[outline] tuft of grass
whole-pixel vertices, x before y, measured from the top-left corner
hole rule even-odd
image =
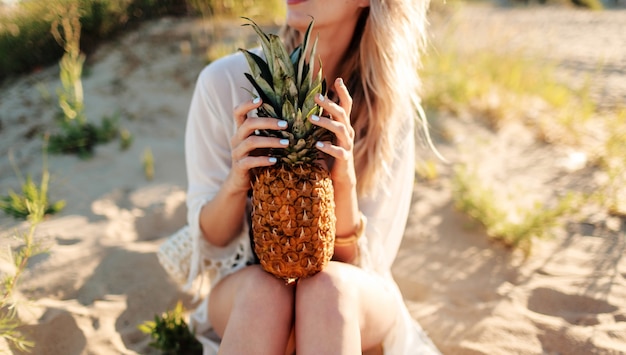
[[[424,82],[424,105],[432,112],[448,112],[458,116],[470,116],[482,121],[495,130],[512,120],[524,123],[536,132],[537,139],[547,143],[574,147],[595,159],[596,165],[608,179],[596,189],[593,199],[611,214],[626,215],[626,154],[626,108],[600,108],[590,93],[593,78],[588,76],[581,87],[573,88],[557,80],[556,63],[536,60],[521,51],[497,51],[463,50],[463,45],[453,36],[456,29],[452,24],[450,32],[441,36],[433,45],[431,52],[425,56],[422,74]],[[507,48],[506,43],[499,45],[497,38],[491,48]]]
[[[120,149],[124,151],[129,149],[132,144],[133,140],[133,135],[126,129],[124,128],[119,130],[120,142]]]
[[[152,152],[150,148],[146,148],[143,155],[142,160],[143,169],[145,178],[149,181],[153,180],[155,171],[154,164],[154,158]]]
[[[19,329],[23,324],[19,319],[14,307],[8,305],[3,307],[0,303],[0,337],[4,338],[8,345],[22,352],[29,353],[35,345],[33,341],[28,339]]]
[[[597,11],[603,10],[604,6],[601,0],[572,0],[572,4],[573,4],[577,6],[586,8],[590,10]]]
[[[0,208],[4,213],[17,219],[27,219],[31,212],[33,205],[41,205],[45,206],[44,211],[44,215],[51,215],[60,212],[65,206],[66,202],[62,199],[51,204],[48,201],[46,188],[48,179],[48,175],[45,171],[42,177],[41,187],[38,187],[33,181],[30,175],[27,175],[26,180],[22,185],[22,193],[21,195],[11,190],[8,191],[8,195],[0,197]]]
[[[430,53],[425,56],[422,74],[424,81],[424,93],[423,102],[429,111],[444,111],[458,115],[469,113],[483,120],[493,128],[497,129],[509,120],[518,119],[524,120],[537,128],[539,137],[555,140],[566,139],[572,142],[579,142],[582,136],[581,132],[585,122],[590,120],[597,108],[589,94],[589,86],[585,85],[577,90],[557,81],[555,71],[557,63],[548,63],[530,58],[522,52],[472,51],[462,51],[450,33],[432,47]],[[556,122],[561,127],[559,138],[553,136],[548,130]]]
[[[22,274],[26,268],[30,259],[45,252],[39,242],[35,240],[35,232],[38,226],[43,220],[50,207],[47,202],[47,194],[49,178],[44,151],[44,164],[42,181],[39,188],[32,186],[31,196],[20,201],[20,209],[14,207],[11,211],[25,209],[26,218],[29,222],[28,232],[18,233],[13,237],[22,240],[23,244],[18,248],[7,253],[8,264],[12,265],[12,270],[2,275],[0,298],[0,337],[4,338],[9,345],[22,352],[28,352],[34,347],[34,343],[18,330],[23,325],[17,310],[17,300],[13,297]],[[58,202],[57,207],[62,208]]]
[[[439,172],[437,168],[437,163],[433,160],[427,160],[423,161],[416,161],[416,174],[419,179],[426,182],[431,182],[437,180],[439,176]]]
[[[82,82],[83,65],[85,61],[85,56],[80,49],[81,24],[80,19],[82,11],[78,3],[69,2],[65,4],[57,3],[57,7],[53,7],[54,16],[51,29],[54,38],[63,48],[65,52],[60,62],[60,77],[62,85],[58,90],[59,106],[62,112],[61,133],[50,136],[50,151],[54,153],[72,153],[84,158],[91,157],[95,145],[109,142],[119,134],[119,130],[117,126],[117,117],[113,118],[105,117],[100,127],[86,121],[84,113],[84,98]],[[129,144],[130,140],[126,139],[121,145]]]
[[[494,240],[500,241],[508,247],[521,250],[527,258],[531,254],[534,239],[548,238],[555,228],[563,228],[565,218],[570,217],[579,207],[583,201],[581,197],[572,193],[566,195],[558,200],[555,206],[551,207],[539,202],[530,207],[516,206],[514,201],[503,201],[497,192],[481,181],[475,173],[470,172],[466,166],[457,166],[452,181],[453,198],[458,209],[471,217],[485,227],[487,235]]]
[[[599,157],[598,162],[599,166],[606,174],[607,180],[603,187],[598,191],[598,198],[600,202],[610,213],[615,215],[626,216],[626,114],[626,108],[622,108],[618,113],[606,119],[604,129],[608,134],[603,143],[602,152]]]
[[[20,1],[14,10],[0,14],[0,53],[4,53],[0,57],[0,81],[13,75],[22,73],[51,63],[61,57],[62,51],[56,44],[50,32],[51,21],[47,17],[49,3],[44,2]]]
[[[156,315],[153,321],[146,321],[138,326],[139,330],[146,334],[150,334],[152,341],[149,345],[156,349],[161,350],[163,354],[169,355],[182,354],[187,354],[191,355],[198,354],[202,354],[202,346],[191,331],[186,323],[184,319],[184,309],[181,301],[179,301],[174,309],[166,312],[160,316]]]
[[[89,46],[89,52],[94,51],[96,43],[109,39],[114,35],[129,28],[139,21],[165,15],[180,14],[187,12],[185,1],[171,0],[118,0],[114,1],[92,0],[30,0],[28,1],[19,1],[8,10],[0,12],[0,54],[0,81],[10,77],[52,64],[61,58],[63,52],[56,43],[50,31],[52,20],[50,16],[50,10],[59,6],[66,6],[71,3],[80,4],[83,9],[80,20],[82,27],[82,44]]]
[[[63,49],[65,53],[59,62],[61,87],[57,91],[59,99],[59,106],[63,113],[66,122],[75,121],[80,125],[85,125],[84,108],[84,96],[82,82],[82,78],[83,66],[86,58],[80,49],[80,45],[81,25],[80,21],[81,13],[78,3],[69,3],[65,6],[59,5],[53,8],[54,17],[51,27],[51,32],[56,41]]]
[[[208,16],[216,18],[238,18],[242,16],[257,18],[262,23],[267,22],[271,22],[275,23],[283,20],[286,13],[286,9],[285,2],[280,0],[251,1],[249,0],[188,0],[188,4],[191,9],[196,12],[201,13],[203,17]]]
[[[29,206],[29,212],[28,219],[30,223],[28,232],[24,233],[18,233],[15,237],[22,240],[23,244],[20,248],[10,252],[8,261],[13,265],[13,272],[7,275],[3,275],[1,287],[0,302],[0,337],[4,338],[10,345],[19,350],[25,352],[29,352],[35,346],[34,342],[28,339],[19,329],[23,325],[19,317],[17,310],[17,301],[13,296],[17,288],[20,277],[26,268],[30,259],[45,252],[45,251],[34,237],[36,228],[43,221],[45,206],[37,203]]]
[[[44,144],[43,167],[41,181],[39,186],[33,181],[31,176],[27,175],[25,181],[18,169],[14,166],[17,175],[21,183],[22,194],[19,194],[12,190],[9,190],[7,195],[0,197],[0,210],[9,215],[17,219],[27,219],[31,216],[36,215],[41,208],[42,216],[55,214],[61,211],[65,206],[65,200],[60,200],[51,204],[48,199],[48,190],[50,175],[47,168],[46,149]]]
[[[65,122],[61,122],[61,132],[59,133],[50,135],[49,152],[56,154],[75,154],[84,159],[92,156],[96,145],[108,143],[117,137],[120,133],[118,126],[118,117],[104,117],[100,126],[95,125],[89,122],[81,124],[76,121]],[[133,143],[130,140],[128,144]]]
[[[256,18],[262,22],[275,23],[283,19],[286,11],[285,3],[280,0],[255,1],[243,0],[120,0],[113,1],[92,0],[31,0],[17,2],[10,11],[0,12],[0,54],[0,82],[5,79],[49,65],[59,60],[64,53],[56,44],[50,30],[51,24],[50,9],[59,6],[66,6],[73,3],[81,5],[81,43],[88,54],[94,51],[98,43],[110,39],[115,35],[134,27],[139,21],[170,15],[200,15],[204,17],[239,17],[243,15]]]

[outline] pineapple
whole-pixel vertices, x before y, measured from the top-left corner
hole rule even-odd
[[[258,133],[267,136],[289,139],[289,147],[282,149],[270,149],[269,154],[279,159],[273,166],[254,169],[252,183],[252,231],[255,251],[264,270],[289,283],[311,276],[323,269],[334,253],[335,224],[335,211],[333,185],[327,168],[320,162],[315,144],[327,135],[328,131],[309,122],[308,117],[322,114],[322,109],[313,100],[318,93],[325,94],[325,82],[322,78],[321,68],[314,77],[313,64],[317,40],[309,47],[313,20],[309,25],[302,44],[289,55],[278,35],[264,33],[252,20],[247,19],[260,37],[265,59],[242,48],[252,73],[244,73],[264,103],[258,110],[259,116],[274,117],[288,122],[288,127],[283,131],[266,130]]]

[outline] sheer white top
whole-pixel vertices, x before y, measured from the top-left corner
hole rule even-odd
[[[202,206],[217,194],[228,174],[231,167],[230,139],[236,131],[232,110],[235,106],[251,98],[248,91],[253,89],[243,74],[249,71],[247,63],[242,54],[236,53],[213,62],[202,71],[197,81],[190,107],[186,129],[185,146],[188,186],[187,199],[189,228],[195,244],[187,287],[197,286],[198,279],[211,281],[206,286],[215,284],[223,277],[246,266],[253,256],[248,235],[247,216],[241,215],[244,226],[241,234],[225,247],[217,247],[209,244],[203,237],[199,225],[199,216]],[[397,303],[401,315],[392,331],[383,344],[386,354],[429,354],[438,352],[419,326],[411,317],[390,271],[403,235],[411,201],[414,180],[415,156],[413,122],[408,121],[398,137],[395,158],[377,188],[367,196],[359,196],[359,208],[367,218],[367,225],[364,237],[360,239],[360,267],[366,271],[380,277],[397,296]],[[191,317],[190,322],[204,346],[204,354],[216,354],[219,344],[211,330],[208,315],[208,296],[206,291],[199,296],[204,299]]]

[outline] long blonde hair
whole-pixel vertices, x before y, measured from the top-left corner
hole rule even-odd
[[[397,136],[410,120],[421,120],[418,114],[420,82],[418,72],[420,65],[420,53],[425,49],[428,0],[371,0],[369,8],[364,9],[357,24],[353,38],[339,70],[353,98],[353,105],[351,121],[356,133],[354,150],[354,154],[359,194],[366,194],[377,184],[378,178],[386,174],[387,166],[393,158]],[[301,36],[295,29],[285,26],[282,32],[283,38],[288,46],[295,48]],[[425,124],[419,123],[422,128],[427,129]]]

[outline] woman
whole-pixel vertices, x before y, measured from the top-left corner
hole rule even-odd
[[[414,174],[414,125],[419,81],[417,77],[418,55],[423,46],[427,0],[288,0],[284,41],[293,48],[298,44],[311,18],[315,19],[314,36],[319,36],[318,53],[324,66],[325,79],[333,84],[329,96],[315,99],[330,117],[310,117],[311,122],[332,131],[335,139],[319,143],[318,149],[332,160],[331,175],[335,192],[337,239],[357,233],[362,222],[361,215],[367,218],[366,228],[357,244],[337,246],[334,260],[321,272],[290,287],[255,264],[248,236],[247,208],[251,169],[276,163],[271,157],[249,155],[254,148],[283,148],[278,138],[254,137],[255,130],[283,128],[280,121],[272,118],[246,119],[263,103],[250,99],[250,86],[243,74],[250,71],[242,54],[228,56],[209,65],[200,75],[190,108],[186,136],[189,224],[195,244],[189,285],[199,275],[211,275],[211,292],[192,316],[191,323],[207,354],[219,352],[223,354],[306,354],[357,354],[381,344],[387,354],[437,353],[436,349],[409,315],[390,270],[400,244],[409,210]]]

